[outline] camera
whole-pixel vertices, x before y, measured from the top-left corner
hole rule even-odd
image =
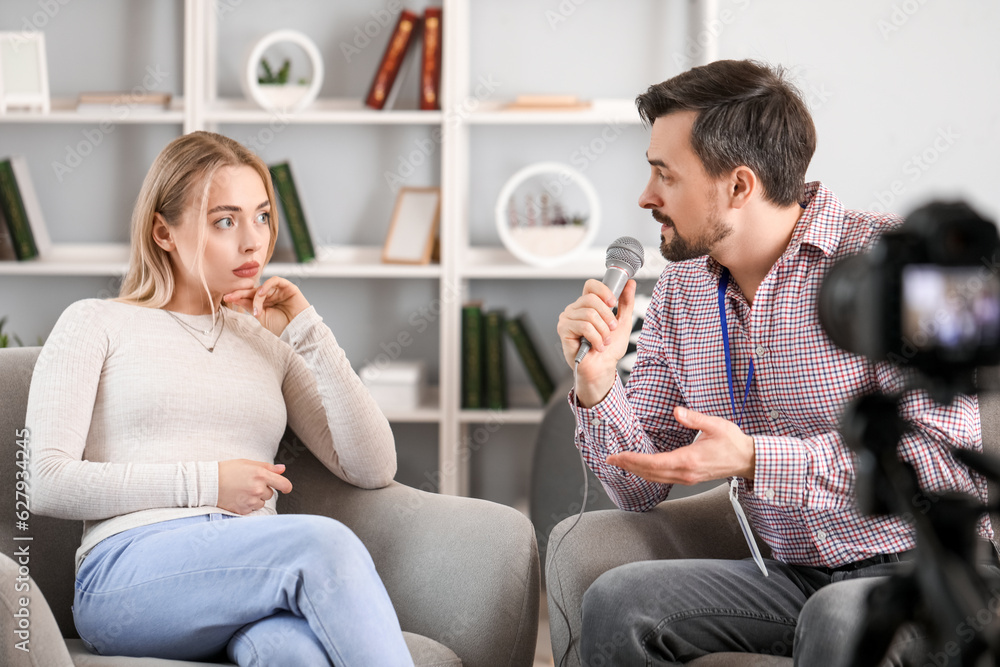
[[[923,626],[933,647],[962,646],[942,664],[952,667],[978,664],[976,660],[1000,657],[1000,627],[985,627],[969,641],[956,636],[964,618],[987,606],[987,580],[976,568],[976,528],[982,513],[1000,508],[994,497],[986,507],[973,497],[954,492],[924,493],[914,466],[899,456],[898,446],[910,426],[899,412],[904,391],[922,389],[940,404],[951,403],[958,393],[977,393],[977,369],[1000,364],[1000,278],[995,270],[1000,241],[996,226],[962,202],[933,202],[912,212],[900,226],[881,235],[866,253],[850,256],[831,267],[820,288],[817,306],[820,323],[835,345],[876,362],[888,362],[902,371],[903,387],[895,395],[869,394],[855,398],[844,410],[840,429],[846,445],[856,454],[856,496],[861,513],[909,515],[917,535],[915,571],[894,575],[871,591],[864,634],[854,648],[854,667],[878,665],[900,624],[914,620]],[[951,456],[993,481],[999,481],[1000,464],[980,452],[952,447]],[[933,500],[924,510],[914,506],[920,497]]]
[[[849,352],[911,368],[963,392],[972,391],[971,376],[977,367],[1000,364],[1000,277],[992,269],[1000,244],[996,226],[963,203],[933,202],[914,211],[901,226],[882,235],[868,253],[852,256],[834,265],[825,278],[819,294],[818,311],[821,323],[833,342]]]

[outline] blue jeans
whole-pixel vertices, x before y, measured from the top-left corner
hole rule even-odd
[[[100,542],[83,561],[77,575],[73,611],[76,628],[89,649],[103,655],[143,656],[182,660],[229,659],[241,666],[291,665],[314,666],[413,665],[396,614],[367,550],[349,528],[330,518],[308,515],[245,517],[211,514],[162,522],[125,531]]]

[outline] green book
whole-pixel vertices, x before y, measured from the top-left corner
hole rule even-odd
[[[15,250],[9,228],[3,210],[3,206],[0,204],[0,261],[17,261],[17,254]]]
[[[280,201],[288,227],[296,257],[298,262],[306,262],[315,258],[315,252],[300,200],[293,179],[289,163],[285,162],[269,167],[277,196]]]
[[[484,322],[485,376],[486,407],[492,410],[505,410],[508,406],[507,389],[504,366],[503,331],[505,316],[503,310],[493,310],[485,313],[483,317]]]
[[[533,384],[541,397],[543,403],[547,403],[554,391],[555,386],[552,377],[547,371],[527,330],[524,317],[523,315],[516,318],[507,320],[505,325],[507,333],[513,343],[524,366]]]
[[[11,160],[0,161],[0,207],[6,220],[16,255],[18,260],[32,259],[39,255],[22,197],[18,187]]]
[[[482,306],[479,302],[465,304],[462,309],[462,408],[476,409],[485,407],[484,384],[484,332]]]

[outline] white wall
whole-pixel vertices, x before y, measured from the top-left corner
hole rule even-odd
[[[992,0],[843,0],[834,4],[793,0],[719,0],[720,18],[706,29],[719,33],[719,57],[760,59],[788,67],[814,113],[820,142],[808,177],[826,182],[852,209],[884,206],[903,213],[934,196],[964,196],[988,216],[1000,214],[1000,196],[993,184],[1000,141],[1000,4]],[[587,97],[634,97],[649,85],[678,73],[699,45],[685,42],[686,3],[678,0],[472,0],[471,77],[498,80],[496,100],[524,93],[572,93]],[[176,0],[2,0],[0,30],[20,30],[48,7],[60,7],[45,23],[52,95],[74,95],[82,90],[130,89],[154,66],[166,74],[160,89],[181,92],[182,3]],[[646,129],[633,125],[596,127],[475,127],[472,132],[471,238],[475,243],[498,243],[491,212],[502,183],[518,168],[536,160],[561,160],[582,169],[597,187],[606,216],[596,246],[628,233],[654,245],[658,228],[636,202],[646,177]],[[55,168],[86,136],[89,126],[0,125],[0,155],[26,153],[54,240],[126,242],[128,214],[142,179],[156,153],[181,130],[176,126],[119,128],[104,137],[78,167],[60,177]],[[292,158],[314,230],[323,242],[380,244],[385,229],[370,221],[388,220],[393,197],[383,178],[426,134],[426,128],[330,127],[291,126],[261,151],[267,162]],[[328,75],[321,94],[364,96],[382,46],[369,46],[349,62],[339,49],[385,0],[345,3],[242,0],[220,20],[220,92],[237,95],[239,70],[248,44],[267,30],[287,26],[305,31],[320,46]],[[438,297],[435,281],[339,280],[303,280],[302,289],[332,327],[357,369],[400,331],[412,329],[410,317]],[[76,299],[113,294],[117,284],[110,279],[0,278],[0,315],[9,314],[8,327],[30,343],[47,334],[62,308]],[[543,352],[553,372],[568,373],[559,356],[554,329],[557,313],[580,292],[577,281],[558,281],[526,290],[523,282],[474,281],[471,295],[514,313],[524,310],[545,343]],[[473,494],[510,503],[525,494],[534,427],[506,426],[473,459]],[[398,426],[401,481],[418,485],[434,475],[437,430],[432,426]],[[437,324],[414,336],[413,354],[437,364]],[[434,157],[408,180],[411,185],[436,183],[440,164]],[[221,130],[245,142],[261,128],[234,125]],[[513,362],[514,380],[525,379]]]

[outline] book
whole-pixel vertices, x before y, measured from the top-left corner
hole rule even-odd
[[[419,109],[424,110],[440,110],[440,87],[442,43],[442,9],[438,7],[429,7],[425,9],[423,23],[423,38],[422,59],[420,83],[420,102]]]
[[[405,9],[401,12],[365,100],[366,106],[375,109],[383,109],[407,53],[414,40],[420,18],[417,14]]]
[[[17,256],[3,210],[3,206],[0,206],[0,261],[17,261]]]
[[[300,198],[296,188],[289,163],[285,162],[269,166],[276,195],[280,202],[291,238],[297,262],[307,262],[315,258],[315,250]]]
[[[51,250],[51,242],[44,219],[39,201],[36,195],[26,160],[22,155],[15,155],[0,162],[0,207],[3,211],[18,260],[23,260],[49,256]]]
[[[534,386],[542,399],[543,403],[547,403],[554,391],[555,385],[553,380],[543,363],[526,325],[525,316],[523,315],[505,321],[505,329],[519,356]]]
[[[518,95],[514,101],[507,104],[504,108],[508,110],[521,110],[534,111],[549,110],[555,111],[564,110],[578,110],[590,108],[592,102],[585,100],[581,100],[577,97],[572,95]]]
[[[503,310],[491,310],[484,313],[483,318],[484,335],[485,387],[485,406],[492,410],[502,410],[508,407],[507,389],[504,364],[503,331],[505,316]]]
[[[172,97],[170,93],[145,91],[136,93],[124,92],[83,92],[78,97],[76,108],[79,112],[88,113],[105,113],[125,111],[133,109],[140,109],[152,111],[163,111],[169,109]]]
[[[462,408],[477,409],[485,407],[484,392],[484,331],[482,306],[481,302],[470,302],[462,306]]]

